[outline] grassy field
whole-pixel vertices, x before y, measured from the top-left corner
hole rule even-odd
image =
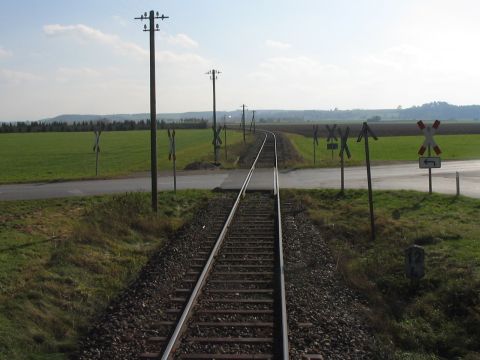
[[[93,133],[84,132],[64,133],[28,133],[0,134],[0,183],[60,180],[88,178],[95,177],[95,154],[93,150]],[[101,150],[99,172],[100,177],[109,177],[125,175],[150,170],[150,131],[102,132],[100,146]],[[188,164],[195,161],[213,161],[212,132],[211,128],[202,130],[176,130],[177,169],[182,169]],[[158,130],[158,170],[168,170],[172,169],[172,163],[168,161],[168,139],[166,130]],[[239,131],[228,131],[228,145],[238,144],[232,148],[239,150],[239,144],[243,138]],[[229,145],[229,160],[225,166],[231,166],[238,155],[235,151],[230,151]],[[223,147],[219,153],[222,164],[224,161],[224,152]]]
[[[41,201],[0,202],[0,359],[67,359],[66,353],[75,348],[78,336],[86,331],[92,317],[103,309],[109,301],[133,279],[155,249],[161,247],[167,237],[192,217],[196,209],[203,204],[212,196],[210,192],[196,191],[179,191],[175,199],[171,192],[159,192],[159,212],[157,216],[151,212],[148,194],[136,194]]]
[[[418,150],[423,142],[424,136],[393,136],[389,137],[380,138],[376,141],[369,141],[371,160],[378,163],[382,163],[400,161],[418,161]],[[435,137],[436,143],[441,147],[442,151],[441,155],[442,160],[455,160],[480,159],[480,135],[476,134],[474,135],[439,135]],[[305,137],[297,134],[287,134],[289,138],[297,151],[301,154],[305,161],[302,166],[313,166],[313,151],[312,138]],[[332,160],[331,151],[326,149],[326,142],[323,138],[317,148],[317,166],[337,166],[339,162],[338,151],[334,152],[334,159]],[[364,142],[357,143],[355,138],[350,138],[348,142],[349,148],[352,154],[352,158],[348,161],[345,156],[347,165],[359,165],[364,163],[365,155]]]
[[[439,195],[427,195],[415,192],[374,192],[377,229],[377,240],[373,243],[369,240],[368,201],[366,191],[347,191],[343,198],[334,191],[324,190],[304,191],[287,191],[285,198],[295,198],[304,204],[308,213],[329,242],[337,260],[339,270],[351,285],[360,290],[368,299],[374,310],[368,313],[386,347],[386,353],[395,353],[395,359],[480,359],[480,241],[480,226],[478,219],[480,200],[468,198]],[[413,244],[424,246],[426,255],[426,275],[418,285],[412,285],[404,275],[404,249]]]

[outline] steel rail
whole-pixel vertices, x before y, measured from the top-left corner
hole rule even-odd
[[[172,356],[175,349],[194,307],[204,285],[208,275],[233,219],[241,199],[244,195],[249,182],[255,168],[256,164],[265,144],[268,134],[265,134],[265,138],[252,166],[241,188],[231,211],[209,257],[205,266],[192,292],[173,333],[167,345],[161,358],[163,360],[168,360]]]
[[[276,182],[275,183],[277,206],[278,241],[279,270],[278,274],[279,278],[279,282],[281,302],[281,318],[282,356],[283,360],[288,360],[289,358],[288,324],[287,318],[286,299],[285,281],[284,274],[283,244],[282,222],[281,215],[281,211],[280,188],[278,172],[278,168],[277,145],[275,133],[272,133],[275,140],[275,170],[274,168]]]

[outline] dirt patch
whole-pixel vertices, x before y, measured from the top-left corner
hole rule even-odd
[[[372,328],[368,324],[366,317],[368,310],[367,303],[358,293],[347,287],[336,268],[336,264],[325,240],[305,214],[305,207],[298,203],[283,202],[283,220],[285,256],[285,274],[287,298],[287,307],[290,336],[290,354],[292,359],[300,359],[307,354],[317,354],[322,355],[324,359],[389,359],[383,353],[380,357]]]
[[[197,161],[186,165],[184,168],[184,170],[214,170],[219,168],[220,167],[210,162],[205,162]]]

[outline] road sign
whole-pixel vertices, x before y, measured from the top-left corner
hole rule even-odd
[[[212,145],[215,145],[216,148],[219,148],[222,143],[222,141],[220,135],[222,128],[220,125],[216,130],[212,125],[212,129],[214,133],[214,140],[212,141]]]
[[[347,142],[349,134],[350,129],[347,125],[344,135],[339,127],[338,132],[340,136],[340,141],[341,145],[340,150],[340,156],[343,156],[344,152],[346,152],[348,158],[350,159],[351,157],[351,155]]]
[[[438,156],[441,152],[441,150],[434,140],[433,136],[438,128],[440,124],[440,120],[436,120],[433,125],[434,126],[426,126],[421,120],[417,122],[418,127],[421,129],[425,137],[425,139],[423,143],[418,152],[419,155],[423,155],[426,149],[427,149],[430,145]]]
[[[424,265],[425,256],[425,252],[422,247],[417,245],[413,245],[405,250],[405,273],[407,277],[413,280],[419,279],[425,276],[425,272]]]
[[[419,160],[419,168],[441,168],[441,158],[439,157],[420,157]]]
[[[338,143],[327,143],[327,150],[337,150],[338,148]]]
[[[100,140],[100,136],[102,132],[101,130],[95,130],[94,132],[95,136],[95,140],[93,148],[93,150],[96,154],[96,176],[98,176],[99,155],[100,149],[99,142]]]
[[[327,132],[328,134],[327,138],[327,142],[334,141],[338,141],[337,136],[336,138],[335,131],[337,126],[338,125],[334,124],[331,129],[329,125],[326,125]]]
[[[168,130],[169,146],[169,150],[168,159],[171,160],[176,160],[175,143],[175,130],[171,130],[173,131],[171,133],[169,128]]]

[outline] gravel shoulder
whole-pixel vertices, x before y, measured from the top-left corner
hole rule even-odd
[[[367,304],[361,296],[345,284],[336,268],[336,263],[328,247],[327,242],[305,214],[305,207],[299,203],[285,201],[282,205],[283,219],[286,292],[287,292],[287,307],[290,335],[290,354],[292,359],[301,359],[308,354],[321,355],[323,359],[369,359],[384,358],[377,355],[376,342],[373,331],[366,318]]]

